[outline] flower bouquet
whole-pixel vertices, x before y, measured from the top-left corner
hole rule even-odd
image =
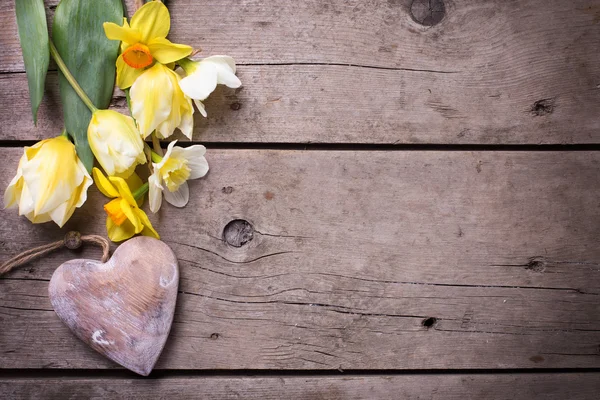
[[[185,207],[189,198],[188,180],[204,177],[209,169],[203,145],[177,146],[176,140],[170,141],[164,153],[159,141],[171,138],[177,129],[188,138],[192,139],[194,106],[203,117],[207,116],[203,102],[220,83],[234,89],[241,86],[232,57],[218,55],[196,60],[191,58],[196,52],[188,45],[173,43],[166,38],[170,30],[170,13],[162,1],[150,1],[140,6],[129,21],[125,16],[121,0],[62,0],[56,8],[51,37],[48,33],[43,0],[17,0],[16,10],[19,33],[27,75],[34,123],[44,92],[45,79],[51,57],[58,67],[65,128],[59,136],[43,140],[25,149],[15,175],[4,193],[4,208],[18,208],[18,212],[34,223],[54,222],[61,228],[86,200],[88,188],[94,183],[102,194],[111,200],[105,204],[107,236],[114,242],[121,242],[137,234],[160,238],[142,207],[147,193],[150,212],[156,213],[161,208],[162,198],[175,207]],[[125,94],[131,116],[108,108],[113,92],[115,83]],[[144,174],[137,175],[144,164],[148,169]],[[146,183],[139,176],[148,175]]]

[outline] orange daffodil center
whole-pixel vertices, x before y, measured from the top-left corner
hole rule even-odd
[[[122,55],[124,62],[131,67],[136,69],[143,68],[147,67],[153,63],[153,58],[147,45],[137,43],[134,45],[126,48]]]
[[[117,226],[121,226],[127,219],[127,217],[123,210],[121,206],[121,199],[115,199],[104,205],[104,209],[109,217]]]
[[[117,85],[122,89],[128,89],[143,72],[145,68],[151,66],[156,61],[162,64],[170,64],[190,55],[193,50],[190,46],[172,43],[166,38],[170,29],[170,16],[167,8],[161,1],[151,1],[142,6],[133,16],[129,25],[125,19],[122,26],[108,22],[103,25],[107,37],[112,40],[122,41],[122,53],[117,60]]]
[[[110,176],[107,179],[98,168],[93,168],[93,173],[94,181],[102,194],[112,199],[103,207],[107,214],[106,224],[108,236],[113,242],[119,242],[130,238],[137,234],[159,238],[158,234],[154,229],[146,214],[140,207],[131,190],[130,185],[135,188],[144,186],[141,181],[134,173],[126,182],[123,178]]]

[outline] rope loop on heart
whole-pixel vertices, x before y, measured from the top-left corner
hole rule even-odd
[[[82,235],[76,231],[70,231],[65,236],[63,240],[58,241],[30,249],[19,254],[3,263],[0,267],[0,276],[19,266],[24,265],[36,259],[44,256],[54,251],[65,247],[72,250],[78,248],[84,243],[94,244],[103,248],[102,262],[106,262],[110,256],[110,245],[107,239],[101,236],[95,235]]]

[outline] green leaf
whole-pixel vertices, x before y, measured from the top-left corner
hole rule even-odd
[[[104,34],[103,23],[110,21],[122,26],[123,16],[122,0],[62,0],[56,9],[52,32],[53,42],[68,68],[95,106],[102,110],[108,108],[114,90],[116,68],[115,64],[119,49],[119,42],[108,40]],[[73,139],[80,159],[90,172],[93,165],[94,158],[87,140],[87,130],[91,117],[91,113],[72,88],[61,72],[59,85],[66,129]]]
[[[21,44],[25,68],[27,76],[32,112],[34,124],[37,124],[37,112],[43,96],[46,76],[50,59],[49,50],[49,43],[46,17],[43,0],[15,0],[16,6],[16,13],[19,37]]]

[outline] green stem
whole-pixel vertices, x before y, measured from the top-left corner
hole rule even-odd
[[[163,154],[162,149],[160,145],[160,143],[154,131],[151,135],[152,139],[153,149],[158,155],[162,157]]]
[[[69,138],[69,136],[67,132],[66,128],[64,128],[61,133],[61,136],[63,136],[67,138],[68,140]]]
[[[132,194],[134,198],[136,201],[140,199],[145,195],[149,188],[149,186],[148,182],[146,182],[139,188],[134,192]]]
[[[52,57],[63,74],[71,86],[80,98],[90,110],[92,113],[98,110],[81,87],[77,82],[69,70],[61,57],[58,52],[53,42],[50,40],[49,42],[50,46],[50,53]]]
[[[160,163],[162,161],[163,157],[162,157],[158,154],[153,151],[152,150],[151,156],[152,162],[156,163]]]

